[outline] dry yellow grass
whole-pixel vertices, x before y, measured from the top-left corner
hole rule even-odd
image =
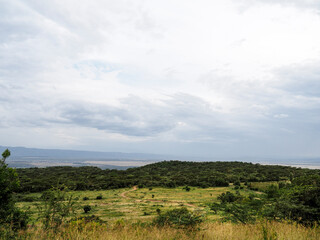
[[[81,225],[74,225],[60,228],[57,232],[53,231],[46,231],[39,229],[30,229],[26,232],[21,234],[29,237],[25,239],[36,240],[52,239],[59,240],[65,239],[76,240],[89,240],[93,239],[118,240],[138,240],[142,239],[163,240],[183,239],[184,240],[194,239],[223,240],[240,240],[244,239],[249,240],[259,240],[263,239],[274,240],[316,240],[320,239],[320,231],[319,227],[315,228],[307,228],[300,225],[289,223],[270,222],[268,223],[264,222],[260,223],[243,225],[238,225],[230,223],[224,223],[217,222],[213,223],[208,223],[201,225],[201,230],[190,231],[182,229],[177,229],[168,227],[160,228],[153,226],[148,226],[134,225],[127,223],[108,225],[91,224]]]

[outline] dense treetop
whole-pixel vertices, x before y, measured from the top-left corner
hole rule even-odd
[[[285,166],[264,165],[240,162],[198,162],[176,161],[164,161],[144,166],[122,170],[112,170],[108,169],[104,170],[96,167],[61,167],[31,168],[17,169],[21,185],[20,192],[39,192],[50,188],[59,184],[65,184],[69,189],[78,190],[110,189],[128,187],[135,185],[148,187],[152,186],[173,187],[186,185],[204,187],[227,186],[231,182],[240,181],[247,182],[291,180],[297,177],[304,176],[311,174],[320,174],[320,170],[303,169]]]

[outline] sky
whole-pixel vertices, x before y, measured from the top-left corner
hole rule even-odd
[[[84,150],[155,153],[218,158],[249,157],[271,157],[280,158],[303,157],[320,157],[320,2],[316,0],[165,0],[158,1],[152,0],[50,0],[0,0],[0,145]]]

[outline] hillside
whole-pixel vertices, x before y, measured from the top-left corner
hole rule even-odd
[[[172,161],[164,161],[144,166],[123,170],[105,169],[105,170],[95,167],[57,167],[17,169],[21,185],[20,192],[39,192],[50,188],[59,184],[65,184],[69,189],[76,190],[87,190],[114,189],[128,187],[135,185],[142,187],[149,187],[156,186],[167,187],[186,186],[184,185],[203,187],[210,187],[225,186],[236,181],[247,182],[255,182],[272,181],[289,180],[296,177],[312,174],[320,174],[320,170],[315,170],[298,168],[283,166],[266,165],[238,162],[194,162]]]

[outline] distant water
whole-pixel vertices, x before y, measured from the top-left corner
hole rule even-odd
[[[8,159],[7,162],[9,167],[18,168],[32,168],[36,167],[40,168],[54,166],[71,166],[75,167],[88,166],[93,166],[98,167],[102,169],[113,169],[124,170],[129,168],[142,166],[156,162],[157,161],[151,160],[147,160],[125,159],[114,159],[116,158],[110,159],[78,159],[74,158],[74,159],[70,158],[64,159],[60,158],[58,159],[52,158],[38,157],[32,158],[34,157],[18,157],[20,158]]]
[[[262,164],[267,165],[279,165],[295,167],[300,168],[319,169],[320,169],[320,159],[316,158],[318,159],[290,159],[272,160],[261,160],[256,162]]]
[[[161,161],[152,159],[151,160],[131,159],[108,158],[98,159],[94,159],[86,158],[88,159],[69,158],[65,159],[59,158],[31,157],[16,157],[7,161],[10,167],[19,168],[41,167],[56,166],[72,166],[76,167],[83,166],[95,166],[104,169],[121,169],[121,170],[133,167],[137,167],[146,165]],[[242,159],[220,159],[218,160],[210,160],[213,161],[236,161],[257,163],[265,165],[275,165],[290,166],[299,168],[320,169],[320,159],[283,159],[279,160],[271,159],[261,159],[257,160],[251,159],[246,160]],[[211,161],[206,159],[196,160],[191,160],[196,162]],[[178,159],[182,161],[185,159]]]

